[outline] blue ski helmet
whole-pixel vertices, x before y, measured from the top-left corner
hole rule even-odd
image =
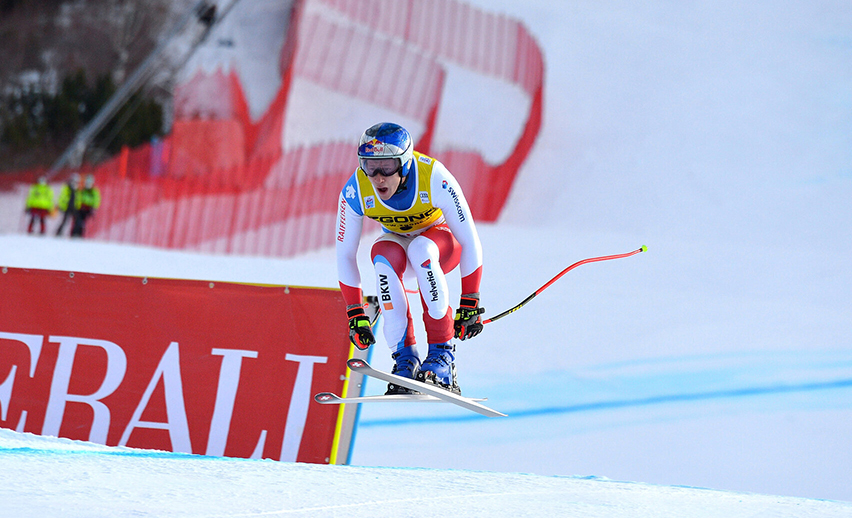
[[[368,128],[361,137],[358,149],[359,164],[366,172],[365,160],[380,158],[394,158],[398,160],[398,169],[402,177],[406,177],[413,166],[413,141],[408,131],[399,125],[392,123],[379,123]]]

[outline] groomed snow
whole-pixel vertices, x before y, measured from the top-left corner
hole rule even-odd
[[[313,516],[351,517],[448,516],[482,517],[509,516],[581,516],[586,518],[717,517],[791,516],[820,518],[847,517],[852,510],[852,504],[681,487],[667,487],[594,478],[546,477],[531,474],[294,464],[265,460],[244,460],[108,447],[0,430],[0,457],[4,482],[0,490],[0,514],[10,517],[208,517]]]

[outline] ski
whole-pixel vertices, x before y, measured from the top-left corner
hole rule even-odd
[[[481,404],[474,399],[462,396],[433,385],[402,377],[374,369],[364,360],[354,358],[347,361],[349,368],[355,372],[414,390],[426,395],[432,396],[489,417],[507,416],[506,415]]]
[[[340,404],[359,403],[382,402],[439,402],[444,403],[449,401],[425,394],[392,394],[351,397],[345,398],[330,392],[323,392],[315,395],[314,399],[317,403],[324,404]],[[484,398],[470,398],[475,401],[484,401]]]

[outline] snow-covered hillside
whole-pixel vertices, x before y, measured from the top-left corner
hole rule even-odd
[[[511,307],[575,260],[648,246],[649,251],[632,258],[581,266],[516,313],[487,327],[481,336],[458,347],[459,382],[467,395],[488,396],[490,406],[510,414],[505,420],[481,419],[458,409],[409,405],[364,406],[351,464],[366,467],[275,466],[250,462],[150,456],[35,454],[28,460],[4,450],[3,479],[16,480],[15,490],[35,502],[104,497],[104,491],[56,482],[51,465],[87,474],[94,487],[104,480],[99,470],[116,470],[130,485],[116,487],[129,503],[117,509],[157,515],[159,496],[173,502],[182,494],[239,495],[261,478],[263,497],[288,490],[289,504],[219,507],[221,514],[418,515],[425,496],[438,492],[449,506],[480,506],[483,515],[520,514],[598,516],[837,516],[850,514],[849,505],[560,477],[580,475],[663,485],[852,501],[852,273],[852,123],[852,5],[842,1],[720,2],[583,2],[474,0],[482,8],[504,11],[525,21],[542,46],[546,58],[545,123],[498,224],[481,226],[486,261],[481,298],[489,316]],[[290,260],[202,256],[92,243],[7,235],[0,237],[0,265],[156,276],[335,286],[333,251],[327,250]],[[348,489],[362,488],[362,496],[328,500],[276,471],[289,469],[308,482],[313,475]],[[144,485],[136,471],[159,472],[174,491]],[[381,342],[372,353],[375,366],[389,368],[390,360]],[[209,480],[231,472],[234,492]],[[377,470],[377,466],[475,471]],[[42,473],[22,481],[27,462]],[[140,462],[127,469],[108,462]],[[384,388],[368,383],[370,393]]]

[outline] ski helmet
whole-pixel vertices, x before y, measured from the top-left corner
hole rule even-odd
[[[396,159],[398,163],[396,169],[402,177],[407,177],[413,165],[413,141],[408,131],[399,125],[392,123],[379,123],[368,128],[361,137],[358,149],[359,164],[366,173],[365,160],[374,159],[385,159],[389,158]]]

